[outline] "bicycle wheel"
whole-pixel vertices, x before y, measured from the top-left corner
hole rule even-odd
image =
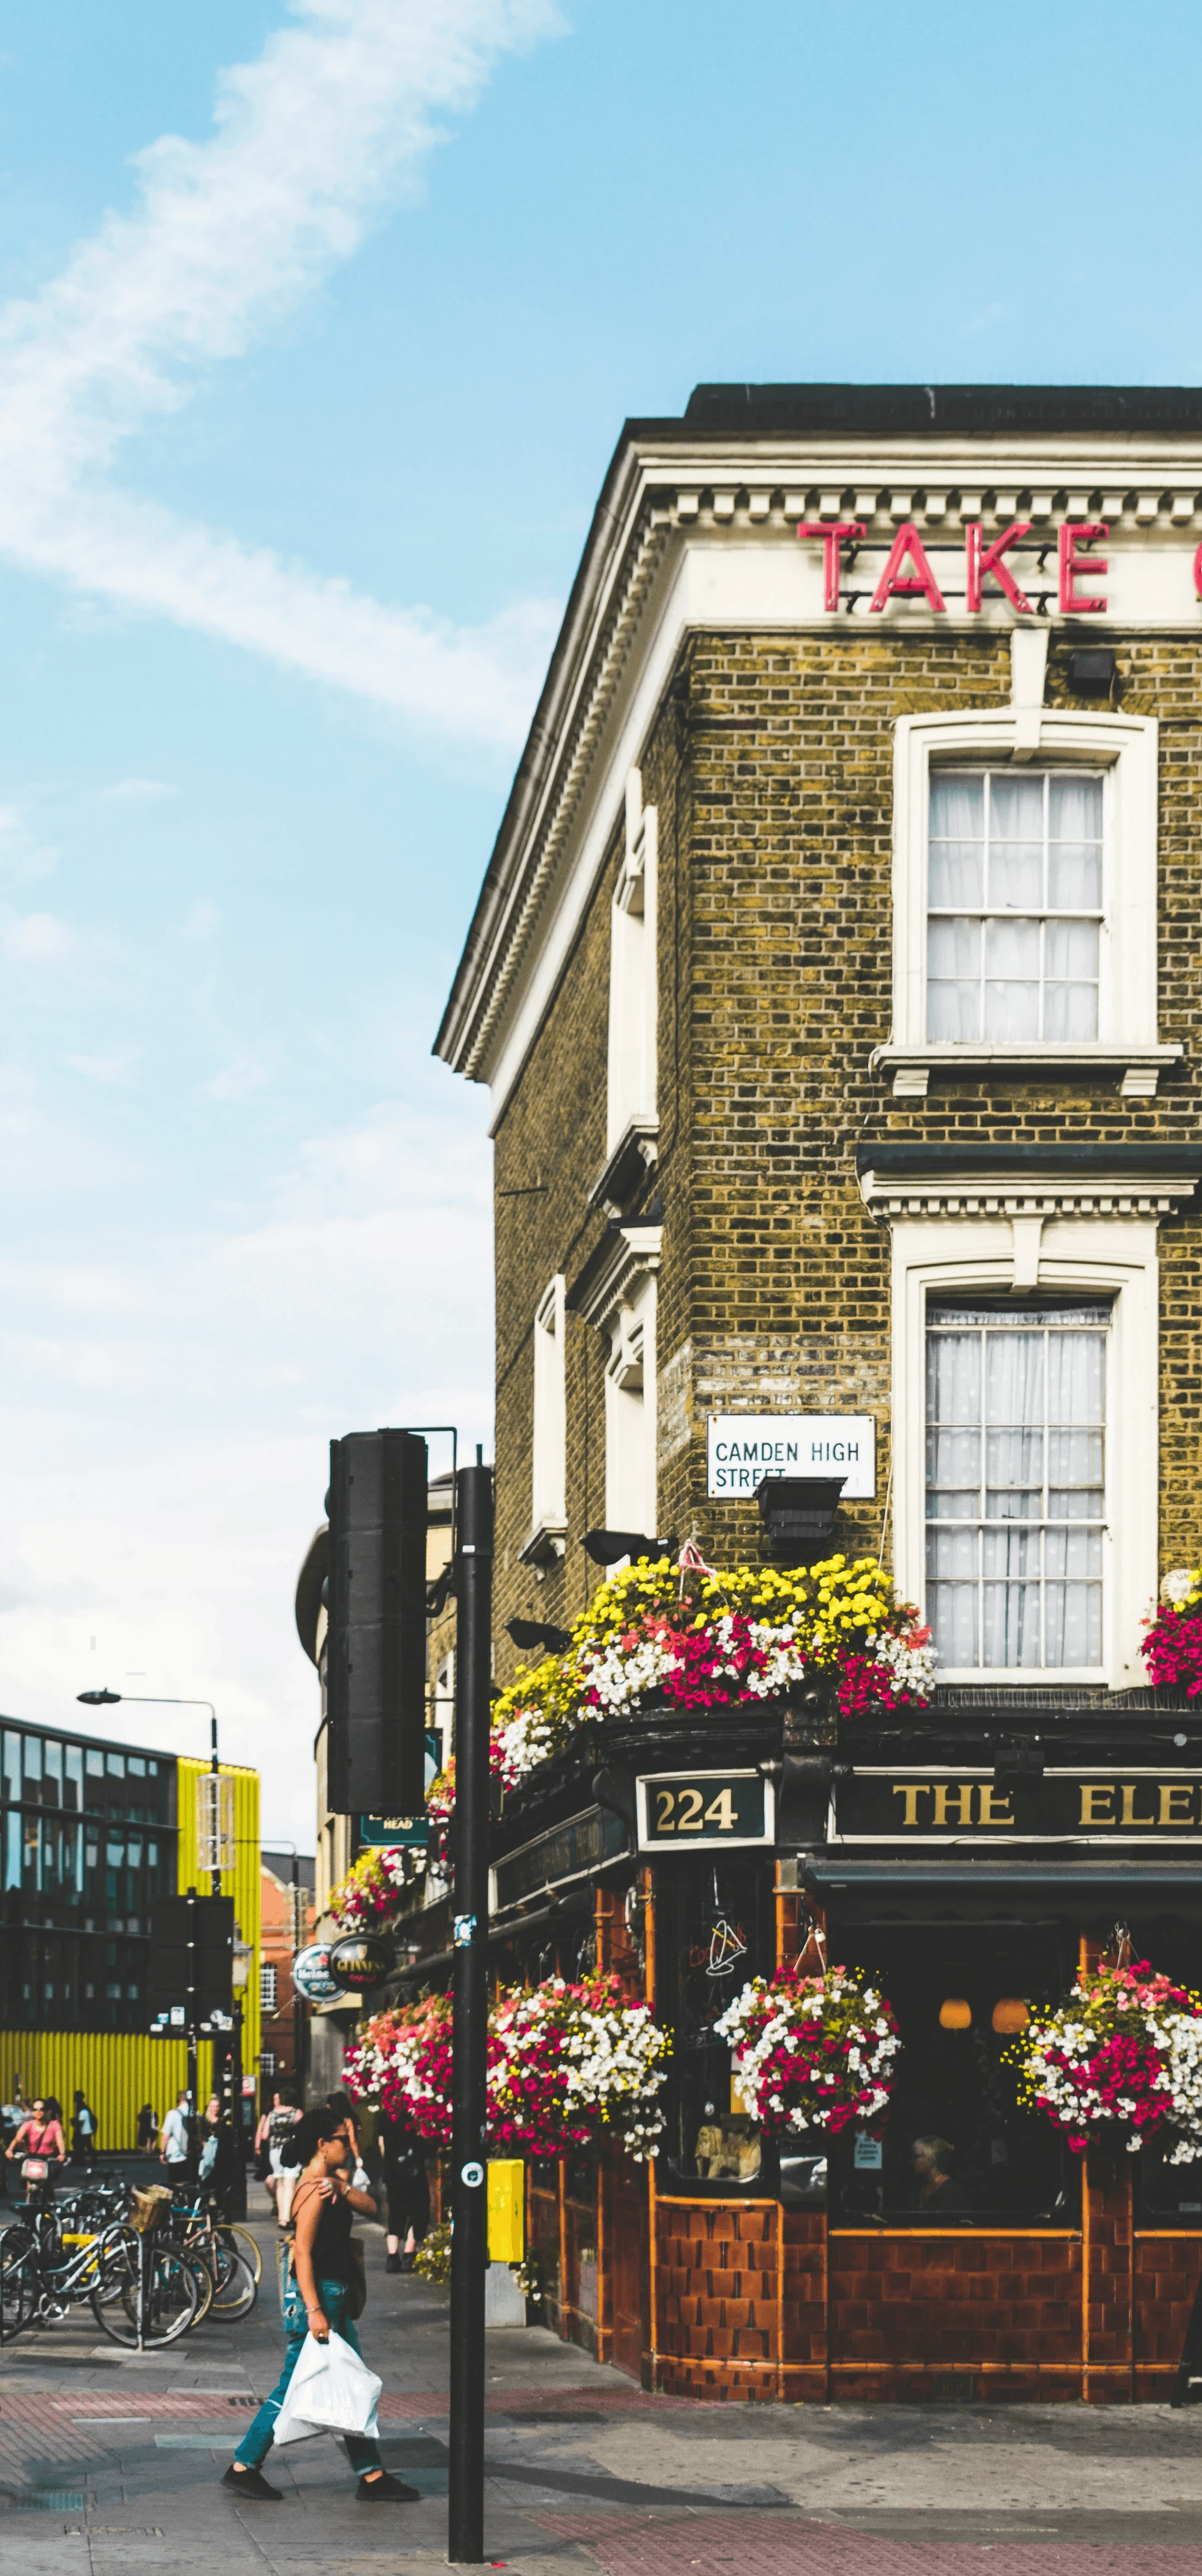
[[[138,2344],[139,2300],[145,2298],[142,2342],[146,2349],[162,2347],[178,2339],[195,2321],[200,2295],[194,2266],[172,2249],[147,2249],[145,2277],[140,2281],[136,2269],[121,2282],[119,2296],[110,2302],[94,2295],[92,2305],[98,2321],[112,2340],[128,2348]]]
[[[214,2304],[217,2288],[217,2283],[206,2259],[194,2248],[184,2249],[182,2258],[194,2275],[197,2288],[197,2308],[188,2328],[203,2321]]]
[[[216,2231],[218,2238],[229,2246],[230,2252],[246,2263],[257,2285],[261,2282],[263,2265],[262,2253],[257,2241],[248,2229],[236,2223],[220,2226]]]
[[[37,2299],[38,2285],[32,2242],[26,2231],[15,2227],[0,2234],[0,2311],[3,2339],[6,2343],[19,2334],[32,2318]]]
[[[227,2320],[243,2317],[253,2308],[258,2296],[258,2285],[248,2265],[239,2254],[233,2258],[228,2279],[216,2292],[213,2301],[213,2314]]]

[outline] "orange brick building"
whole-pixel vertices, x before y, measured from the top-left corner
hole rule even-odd
[[[607,1722],[521,1783],[495,1827],[493,1950],[506,1974],[616,1964],[674,2030],[667,2136],[651,2174],[618,2160],[531,2168],[530,2227],[559,2327],[658,2387],[730,2396],[1164,2396],[1202,2269],[1202,2186],[1155,2154],[1080,2167],[1048,2124],[1017,2111],[1001,2027],[1014,1998],[1055,2000],[1124,1923],[1137,1953],[1190,1983],[1202,1975],[1202,1727],[1196,1702],[1147,1689],[1139,1639],[1164,1572],[1202,1559],[1202,1169],[1198,1037],[1202,1005],[1202,396],[1187,390],[699,387],[681,420],[628,423],[615,452],[438,1038],[439,1054],[492,1091],[496,1153],[498,1673],[511,1672],[510,1619],[568,1627],[598,1578],[581,1540],[596,1527],[699,1546],[713,1564],[763,1560],[770,1542],[754,1498],[766,1459],[844,1480],[829,1544],[882,1557],[933,1626],[941,1679],[929,1710],[848,1725],[788,1703]],[[884,2149],[786,2155],[742,2116],[717,2036],[713,1939],[721,1920],[738,1929],[741,1974],[791,1960],[808,1941],[880,1975],[904,2044]],[[759,1842],[736,1851],[652,1849],[644,1787],[668,1772],[770,1782]],[[915,2138],[950,2139],[963,2181],[954,2220],[925,2225],[912,2188]],[[432,1960],[448,1935],[437,1905],[422,1916]]]

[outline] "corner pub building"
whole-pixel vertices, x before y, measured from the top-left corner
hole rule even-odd
[[[1165,1571],[1202,1559],[1202,1132],[1202,394],[1188,389],[701,386],[680,419],[627,422],[612,460],[436,1045],[441,1057],[492,1092],[496,1154],[497,1672],[510,1673],[509,1619],[569,1627],[600,1577],[581,1541],[595,1527],[696,1544],[716,1567],[769,1556],[756,1489],[766,1468],[828,1478],[826,1539],[800,1553],[880,1553],[933,1627],[940,1679],[930,1707],[844,1723],[800,1704],[647,1715],[586,1729],[507,1798],[494,1830],[493,1959],[508,1979],[616,1965],[674,2031],[665,2138],[650,2170],[619,2157],[529,2170],[529,2226],[560,2331],[661,2389],[720,2397],[1154,2400],[1169,2395],[1202,2265],[1202,2169],[1159,2157],[1074,2159],[1048,2122],[1019,2110],[1002,2053],[1014,1998],[1054,2000],[1128,1928],[1132,1953],[1190,1984],[1202,1980],[1202,1713],[1186,1695],[1147,1688],[1140,1629]],[[904,2040],[884,2146],[786,2153],[743,2116],[713,2023],[739,1982],[818,1946],[881,1977]],[[648,1778],[762,1782],[747,1840],[673,1844]],[[912,2141],[934,2131],[955,2144],[964,2207],[933,2225],[914,2200]],[[707,1974],[723,1918],[746,1944],[732,1985]]]

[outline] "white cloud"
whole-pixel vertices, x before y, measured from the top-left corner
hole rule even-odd
[[[185,402],[200,370],[239,354],[353,250],[387,203],[414,189],[447,114],[470,108],[498,56],[551,31],[557,23],[551,0],[296,0],[293,25],[275,32],[258,59],[221,75],[213,137],[202,145],[168,135],[137,157],[142,203],[134,215],[110,214],[50,286],[0,313],[0,552],[88,591],[199,628],[463,737],[508,743],[520,732],[551,626],[551,606],[534,603],[475,630],[456,630],[425,611],[388,607],[327,578],[117,492],[104,478],[126,438]]]
[[[98,791],[97,802],[143,804],[163,801],[176,795],[179,790],[164,782],[137,777],[130,777]]]
[[[128,1044],[105,1054],[70,1054],[63,1058],[68,1067],[93,1082],[104,1086],[127,1087],[135,1080],[142,1053],[140,1046]]]
[[[75,937],[69,926],[52,914],[37,913],[8,920],[0,931],[4,952],[11,961],[54,962],[68,955],[75,946]]]
[[[414,1110],[386,1102],[355,1127],[304,1146],[262,1210],[231,1230],[141,1239],[128,1263],[24,1259],[10,1234],[0,1252],[0,1385],[4,1385],[4,1473],[22,1508],[0,1603],[0,1707],[51,1723],[73,1723],[76,1690],[139,1672],[144,1690],[214,1698],[226,1751],[263,1769],[265,1821],[310,1848],[316,1683],[294,1635],[295,1576],[323,1504],[331,1432],[432,1418],[458,1422],[465,1441],[489,1437],[491,1353],[489,1154],[482,1135],[487,1102],[432,1082],[430,1103]],[[114,1708],[111,1733],[194,1747],[190,1713]]]

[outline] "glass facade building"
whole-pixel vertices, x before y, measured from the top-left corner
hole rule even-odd
[[[174,1757],[131,1746],[102,1743],[0,1719],[0,2028],[134,2033],[146,2029],[151,1900],[177,1886],[177,1765]]]

